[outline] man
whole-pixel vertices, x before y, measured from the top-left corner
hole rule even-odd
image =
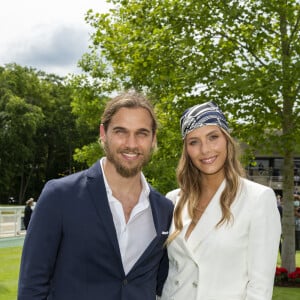
[[[27,230],[31,216],[33,211],[32,208],[34,204],[34,200],[35,199],[31,198],[26,201],[26,205],[24,211],[24,219],[23,219],[25,230]]]
[[[172,215],[173,206],[171,202],[148,185],[142,173],[142,168],[150,159],[152,150],[156,145],[156,133],[157,125],[153,109],[146,98],[136,92],[128,92],[114,98],[106,106],[100,127],[100,136],[106,155],[87,170],[59,179],[49,181],[44,188],[33,214],[24,244],[20,271],[18,300],[52,299],[61,300],[92,300],[96,299],[111,300],[154,300],[161,292],[168,270],[168,260],[164,243],[167,237]]]

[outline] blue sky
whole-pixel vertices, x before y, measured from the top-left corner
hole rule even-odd
[[[48,73],[54,73],[58,75],[65,76],[70,73],[79,73],[80,71],[77,67],[77,62],[88,49],[89,41],[89,35],[93,29],[84,21],[84,17],[88,9],[92,9],[96,12],[104,12],[108,11],[109,5],[105,0],[10,0],[0,2],[0,65],[2,66],[8,63],[15,63],[25,66],[30,66]]]

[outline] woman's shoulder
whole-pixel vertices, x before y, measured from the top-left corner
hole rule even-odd
[[[180,188],[178,188],[170,191],[166,194],[166,198],[170,199],[173,203],[174,204],[175,204],[177,199],[179,198],[180,192]]]
[[[251,189],[251,188],[257,190],[272,190],[271,188],[267,186],[253,181],[246,178],[241,178],[242,186],[244,186]]]
[[[266,198],[276,199],[276,197],[275,193],[273,189],[269,187],[250,180],[245,178],[242,178],[241,181],[241,192],[249,196],[253,196],[253,199],[257,199],[261,197]]]

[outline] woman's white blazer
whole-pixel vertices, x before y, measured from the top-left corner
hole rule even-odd
[[[183,211],[183,230],[168,247],[169,263],[169,273],[163,289],[161,300],[271,300],[281,231],[281,223],[274,191],[270,188],[245,179],[241,179],[241,186],[238,194],[231,207],[234,222],[217,228],[216,226],[222,215],[219,202],[220,196],[225,186],[225,180],[221,185],[187,240],[185,238],[185,233],[191,221],[186,206]],[[179,189],[168,195],[174,201],[178,196]],[[174,231],[174,224],[171,224],[170,233]]]

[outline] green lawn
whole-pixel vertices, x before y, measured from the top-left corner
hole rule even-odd
[[[10,247],[8,248],[0,248],[0,260],[1,264],[0,269],[0,300],[17,300],[17,286],[19,270],[20,260],[21,255],[22,247]]]
[[[300,288],[294,288],[278,287],[274,287],[273,296],[272,300],[299,300],[300,290]],[[300,266],[300,251],[297,251],[296,254],[296,266]],[[278,256],[278,258],[277,265],[280,266],[281,264],[280,256]]]
[[[274,287],[272,300],[299,300],[300,290],[300,288],[294,288],[278,287]]]
[[[1,264],[0,271],[0,300],[16,300],[17,296],[17,286],[19,270],[20,260],[21,255],[22,247],[9,247],[7,248],[0,248],[0,260]],[[272,300],[299,300],[300,288],[296,288],[274,287],[274,291]],[[296,265],[300,267],[300,251],[298,251],[296,257]],[[280,264],[280,257],[277,262]]]

